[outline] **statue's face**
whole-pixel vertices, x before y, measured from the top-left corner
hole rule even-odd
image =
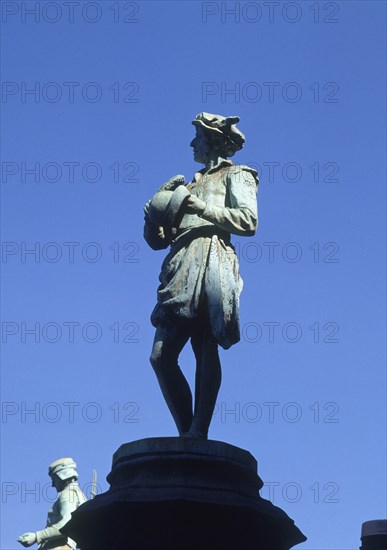
[[[63,489],[65,485],[65,482],[58,477],[57,475],[53,475],[51,478],[52,482],[52,486],[59,492],[61,492]]]
[[[51,475],[52,486],[55,487],[59,492],[60,480],[57,475],[53,475],[52,477]]]
[[[196,135],[190,144],[193,149],[194,157],[194,161],[204,164],[206,163],[209,157],[210,149],[210,145],[208,137],[205,131],[202,128],[198,127],[196,129]]]

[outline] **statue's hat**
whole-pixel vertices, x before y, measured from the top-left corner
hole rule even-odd
[[[71,458],[62,458],[57,460],[50,464],[48,473],[50,477],[57,475],[61,480],[65,480],[73,477],[78,478],[77,467],[75,461]]]
[[[198,114],[192,122],[195,127],[201,127],[208,131],[216,133],[224,136],[227,153],[227,156],[232,156],[234,153],[242,148],[245,142],[245,136],[236,126],[240,119],[238,116],[230,116],[226,117],[221,115],[204,112]]]

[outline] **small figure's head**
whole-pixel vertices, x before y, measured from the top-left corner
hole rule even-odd
[[[50,464],[48,473],[52,481],[52,485],[60,492],[67,485],[73,481],[75,481],[78,479],[78,475],[76,467],[76,464],[72,458],[61,458]]]
[[[240,119],[236,116],[226,117],[219,115],[202,112],[196,116],[192,123],[196,128],[196,136],[192,141],[190,145],[194,151],[194,161],[205,164],[215,154],[223,158],[231,157],[242,148],[245,142],[245,137],[235,125]]]

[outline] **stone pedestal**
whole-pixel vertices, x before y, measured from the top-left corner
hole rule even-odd
[[[122,445],[113,456],[112,472],[106,477],[111,487],[108,491],[85,503],[74,513],[71,520],[61,531],[77,541],[81,550],[287,550],[307,539],[285,512],[259,496],[259,491],[264,484],[257,474],[257,462],[249,452],[225,443],[184,438],[150,438],[136,441]]]

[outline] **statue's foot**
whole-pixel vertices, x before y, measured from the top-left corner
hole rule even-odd
[[[206,439],[208,438],[207,434],[203,434],[203,433],[193,428],[192,428],[187,432],[185,432],[181,434],[181,437],[195,439]]]

